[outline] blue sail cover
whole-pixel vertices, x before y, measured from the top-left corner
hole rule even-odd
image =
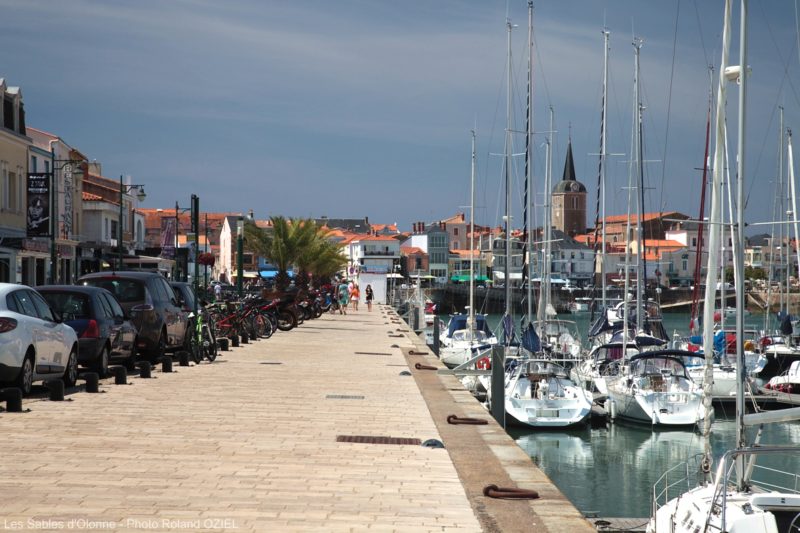
[[[532,353],[538,353],[541,349],[541,342],[539,337],[534,328],[532,323],[529,323],[524,329],[522,336],[522,346],[527,350]]]
[[[510,346],[513,340],[514,336],[514,326],[512,318],[510,315],[504,315],[503,320],[503,325],[504,343],[506,346]]]
[[[463,330],[467,329],[467,325],[468,315],[464,314],[460,314],[452,316],[449,323],[447,336],[452,337],[454,332],[458,330]],[[483,331],[488,336],[492,335],[490,328],[488,326],[485,315],[475,315],[475,330]]]

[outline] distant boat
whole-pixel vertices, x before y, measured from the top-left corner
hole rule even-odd
[[[588,297],[579,297],[572,301],[569,305],[569,309],[571,313],[576,313],[589,312],[591,306],[592,298]]]

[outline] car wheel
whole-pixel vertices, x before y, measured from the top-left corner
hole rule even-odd
[[[158,361],[165,355],[166,349],[166,332],[162,331],[161,335],[160,335],[156,349],[150,354],[150,359],[153,361]]]
[[[23,395],[29,395],[31,391],[33,380],[33,358],[32,354],[28,353],[23,361],[19,374],[14,382],[14,386],[21,389]]]
[[[92,368],[98,374],[100,378],[104,378],[108,375],[109,357],[109,346],[104,346],[101,351],[99,355]]]
[[[138,338],[134,340],[129,357],[125,359],[124,364],[126,370],[131,371],[136,370],[137,354],[136,356],[137,348]]]
[[[78,366],[76,349],[73,347],[71,351],[69,356],[64,374],[62,378],[66,387],[74,387],[77,381],[78,375]]]

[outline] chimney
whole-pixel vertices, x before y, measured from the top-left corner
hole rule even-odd
[[[417,225],[415,221],[413,224],[412,222],[412,233],[415,234],[417,233]]]
[[[419,229],[420,233],[424,233],[426,228],[426,226],[424,222],[419,222]]]

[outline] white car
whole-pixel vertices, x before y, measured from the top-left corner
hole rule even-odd
[[[78,345],[76,332],[68,325],[61,323],[60,318],[55,316],[45,299],[33,289],[24,285],[5,283],[0,283],[0,382],[11,383],[22,390],[24,395],[29,394],[33,382],[57,378],[62,378],[68,388],[74,386],[78,375]]]

